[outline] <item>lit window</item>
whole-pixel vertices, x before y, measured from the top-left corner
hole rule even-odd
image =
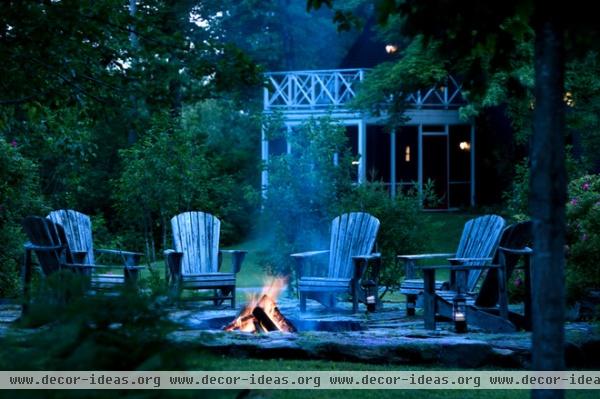
[[[410,156],[410,146],[406,146],[405,149],[405,162],[410,162],[411,157]]]

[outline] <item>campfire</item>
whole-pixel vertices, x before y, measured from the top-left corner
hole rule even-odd
[[[276,300],[279,294],[285,285],[285,279],[275,279],[264,286],[261,294],[251,298],[246,306],[240,313],[237,318],[224,328],[225,331],[240,331],[257,333],[262,332],[280,331],[285,332],[296,332],[297,330],[289,320],[287,320],[277,307]]]

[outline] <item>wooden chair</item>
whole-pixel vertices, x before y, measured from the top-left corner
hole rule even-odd
[[[528,246],[532,242],[531,222],[522,222],[507,227],[503,232],[498,250],[495,255],[493,264],[483,264],[431,266],[423,267],[425,289],[424,294],[424,309],[425,327],[429,329],[435,329],[437,318],[451,319],[453,298],[460,292],[466,297],[467,305],[467,322],[484,329],[500,332],[510,332],[522,327],[530,330],[531,320],[531,306],[529,284],[529,258],[532,252]],[[508,311],[507,282],[515,269],[521,256],[525,256],[525,284],[526,288],[525,309],[524,316]],[[435,272],[441,269],[449,269],[452,273],[457,274],[455,285],[448,290],[434,290]],[[480,272],[488,270],[478,292],[467,292],[461,282],[466,281],[466,274],[475,270]]]
[[[505,222],[502,217],[495,215],[486,215],[468,221],[465,225],[456,253],[421,254],[417,255],[399,255],[397,258],[405,262],[405,277],[400,287],[400,293],[406,295],[406,311],[409,316],[414,315],[418,296],[424,292],[424,280],[416,278],[417,272],[417,261],[421,260],[441,258],[447,258],[451,265],[457,266],[462,265],[479,265],[491,262],[498,246]],[[482,271],[478,269],[472,269],[468,273],[465,289],[468,293],[473,291]],[[454,282],[434,281],[434,287],[436,291],[449,288]]]
[[[56,210],[49,213],[47,217],[55,223],[61,225],[64,229],[69,249],[74,261],[78,263],[95,265],[98,257],[107,255],[119,258],[120,263],[130,267],[137,266],[143,254],[138,252],[134,252],[117,249],[102,249],[94,248],[92,234],[92,227],[90,217],[84,214],[74,210]],[[104,284],[109,288],[111,284],[122,284],[122,279],[118,276],[104,275]],[[115,278],[114,283],[109,280]]]
[[[144,267],[129,265],[123,265],[123,274],[100,274],[95,271],[116,268],[112,266],[106,266],[89,263],[83,255],[72,252],[64,227],[48,218],[29,216],[24,219],[22,223],[25,232],[29,240],[25,245],[25,258],[22,276],[24,284],[25,304],[29,301],[29,287],[32,275],[33,260],[31,256],[34,252],[39,263],[43,276],[48,276],[60,270],[70,270],[85,276],[89,281],[89,288],[93,290],[102,290],[126,286],[135,286],[138,278],[138,271]]]
[[[214,296],[210,298],[216,305],[227,299],[231,299],[231,306],[235,309],[235,297],[236,275],[240,270],[247,251],[239,250],[219,250],[220,227],[221,223],[219,219],[210,214],[202,212],[185,212],[171,218],[174,248],[164,252],[166,260],[165,264],[166,268],[165,273],[167,282],[173,292],[179,295],[182,289],[196,290],[205,289],[215,289]],[[223,253],[230,253],[232,257],[232,271],[228,273],[220,272]]]
[[[380,254],[372,254],[380,224],[378,219],[366,213],[349,213],[336,217],[332,222],[331,229],[330,250],[296,253],[291,255],[296,261],[296,273],[300,302],[300,310],[305,312],[307,298],[314,298],[328,306],[334,306],[336,293],[351,293],[354,313],[358,311],[358,302],[366,300],[364,286],[366,282],[364,279],[368,264],[373,262],[376,268],[373,279],[370,283],[377,285],[377,273],[380,266]],[[321,256],[328,256],[328,267],[320,270],[312,267],[309,261]]]

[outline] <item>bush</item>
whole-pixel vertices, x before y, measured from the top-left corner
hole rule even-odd
[[[566,273],[568,298],[572,301],[581,298],[591,289],[600,289],[600,241],[600,175],[587,175],[569,182],[569,201],[567,205],[567,240],[569,247],[569,253]]]
[[[0,297],[14,297],[18,294],[20,286],[18,272],[23,257],[23,244],[26,240],[20,222],[25,216],[40,213],[43,208],[41,201],[37,168],[36,164],[21,155],[18,148],[18,143],[13,140],[10,144],[0,135]]]
[[[269,189],[264,204],[263,225],[267,232],[269,253],[262,254],[262,263],[269,273],[293,277],[294,266],[290,253],[329,248],[329,230],[332,219],[342,213],[354,211],[368,212],[379,218],[381,222],[377,248],[386,259],[382,283],[392,289],[398,286],[401,276],[399,268],[394,261],[396,253],[419,250],[422,244],[422,220],[419,216],[420,201],[415,192],[409,195],[401,194],[393,200],[382,183],[370,183],[356,186],[352,177],[354,166],[349,151],[344,128],[327,117],[316,120],[310,120],[286,138],[292,149],[291,153],[270,158],[269,167]],[[276,121],[274,126],[269,126],[268,137],[272,139],[283,134]]]
[[[190,133],[176,125],[166,115],[155,119],[151,130],[130,148],[120,152],[125,167],[120,177],[114,182],[116,203],[125,227],[131,229],[129,235],[125,229],[125,236],[137,241],[132,243],[135,247],[145,245],[147,252],[154,260],[158,247],[155,243],[157,236],[163,248],[169,244],[170,218],[183,211],[198,210],[211,213],[222,219],[222,237],[226,241],[232,230],[228,215],[238,209],[239,198],[234,195],[235,184],[231,176],[215,170],[212,154],[207,150],[204,137],[196,133]],[[144,243],[140,242],[140,236],[135,231],[143,231]]]
[[[421,212],[421,202],[415,189],[407,194],[400,192],[395,199],[391,198],[384,185],[380,183],[374,182],[356,187],[343,199],[339,213],[353,211],[361,211],[370,213],[379,219],[381,223],[377,241],[377,251],[382,253],[383,261],[383,267],[380,284],[385,285],[387,289],[392,291],[399,288],[401,277],[404,272],[403,264],[396,262],[396,255],[403,253],[419,253],[422,249],[425,241],[424,232],[424,224]]]

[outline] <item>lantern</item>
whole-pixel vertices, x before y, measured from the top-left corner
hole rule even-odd
[[[463,333],[467,332],[466,307],[466,298],[459,293],[453,298],[453,317],[455,328],[456,333]]]
[[[376,283],[372,280],[368,280],[365,284],[366,297],[365,301],[367,308],[367,312],[376,312],[377,298],[378,293],[377,291],[377,287]]]

